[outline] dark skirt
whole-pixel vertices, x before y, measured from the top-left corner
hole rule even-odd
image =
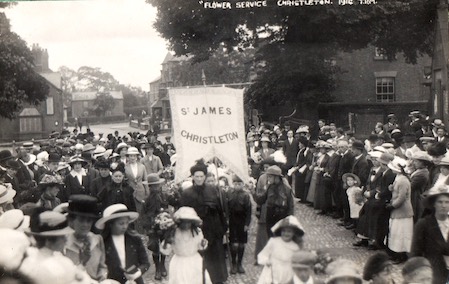
[[[320,175],[318,179],[315,196],[314,207],[315,209],[325,211],[330,211],[332,207],[332,195],[331,188],[332,182],[330,178],[327,178]]]
[[[298,172],[296,172],[295,175],[295,187],[294,185],[295,191],[295,197],[300,199],[303,200],[306,198],[305,193],[306,186],[305,183],[305,175]]]
[[[264,223],[258,223],[257,226],[256,238],[255,251],[255,258],[257,261],[257,256],[262,250],[265,246],[267,244],[268,240],[267,229],[265,221]]]
[[[226,263],[225,253],[223,245],[223,239],[221,238],[217,239],[208,240],[208,246],[204,254],[204,259],[205,267],[207,270],[213,283],[220,282],[226,282],[228,275]]]

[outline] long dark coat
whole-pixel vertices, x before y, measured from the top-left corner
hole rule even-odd
[[[414,223],[421,217],[423,211],[422,196],[423,192],[426,190],[429,180],[429,172],[427,168],[423,168],[425,169],[420,169],[415,171],[411,176],[411,201],[414,213]]]
[[[124,275],[124,269],[128,269],[133,265],[140,269],[143,274],[149,269],[150,265],[146,251],[141,239],[138,235],[134,236],[127,233],[125,235],[125,244],[126,264],[125,268],[121,267],[120,260],[111,235],[107,236],[104,240],[106,255],[105,261],[108,268],[108,278],[113,279],[121,283],[125,283],[126,279]],[[137,284],[143,284],[144,282],[142,277],[140,277],[135,280]]]
[[[188,206],[194,208],[198,215],[203,221],[202,229],[204,236],[208,241],[208,247],[204,253],[204,258],[205,266],[210,276],[213,283],[218,282],[226,282],[228,275],[226,264],[225,254],[223,246],[223,237],[227,229],[226,225],[224,208],[222,206],[223,202],[222,202],[218,188],[204,185],[200,186],[194,184],[194,185],[188,188],[183,191],[180,200],[181,206]]]
[[[411,252],[412,256],[422,256],[427,258],[431,264],[433,271],[433,284],[441,284],[446,283],[449,275],[443,255],[449,256],[449,243],[445,241],[434,215],[429,215],[421,219],[416,224],[414,230]]]

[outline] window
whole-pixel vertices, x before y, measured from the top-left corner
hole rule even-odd
[[[393,102],[395,98],[395,78],[393,77],[380,77],[376,78],[376,101],[379,102]]]
[[[20,132],[23,133],[29,132],[33,133],[38,132],[42,132],[42,121],[41,117],[21,117],[20,120]]]
[[[47,115],[54,115],[54,102],[53,97],[49,96],[48,98],[47,96],[46,103],[46,109]]]
[[[85,109],[89,107],[89,102],[87,101],[83,101],[83,108]]]

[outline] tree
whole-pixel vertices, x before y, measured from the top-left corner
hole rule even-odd
[[[17,115],[26,103],[37,105],[45,99],[48,94],[49,88],[45,79],[34,71],[34,60],[31,51],[27,46],[26,42],[21,39],[17,34],[11,31],[9,21],[4,13],[0,13],[0,116],[11,119],[17,116]],[[1,3],[0,8],[4,8],[6,3]]]
[[[268,103],[303,102],[311,102],[330,99],[329,94],[335,86],[335,73],[340,71],[331,64],[339,52],[344,51],[348,52],[373,45],[381,49],[390,59],[397,53],[403,53],[408,62],[415,63],[419,55],[432,53],[433,31],[438,0],[378,0],[376,5],[338,5],[338,1],[334,0],[332,5],[325,5],[294,7],[278,7],[275,1],[267,0],[269,7],[251,9],[205,9],[201,1],[167,0],[146,0],[159,10],[154,26],[169,43],[169,47],[178,55],[189,55],[197,61],[203,61],[224,45],[228,51],[257,48],[254,65],[264,67],[257,69],[257,80],[247,91],[247,99],[256,104],[266,104],[268,97],[276,97]]]
[[[94,101],[94,105],[96,107],[92,110],[95,112],[96,116],[105,116],[106,112],[111,110],[115,107],[115,103],[114,99],[110,93],[106,91],[102,90],[96,94],[96,98]]]

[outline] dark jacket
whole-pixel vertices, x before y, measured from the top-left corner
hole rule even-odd
[[[449,275],[443,255],[449,256],[449,243],[445,241],[434,215],[430,215],[419,220],[416,224],[414,230],[411,252],[412,256],[422,256],[428,259],[431,264],[433,271],[433,284],[441,284],[445,283]]]
[[[131,235],[126,232],[125,237],[126,268],[122,268],[118,254],[116,249],[111,235],[107,236],[104,240],[105,249],[106,253],[106,264],[108,268],[108,278],[113,279],[121,283],[125,283],[126,279],[124,275],[124,270],[128,269],[133,265],[141,270],[142,274],[143,274],[149,269],[150,265],[146,251],[146,250],[139,235]],[[135,280],[137,284],[143,284],[144,282],[142,277],[140,277]]]
[[[229,210],[230,220],[236,221],[240,223],[244,222],[245,225],[249,226],[251,219],[251,200],[250,195],[247,191],[241,190],[230,190],[227,194],[228,208]]]
[[[98,192],[96,196],[101,204],[100,206],[102,210],[111,205],[119,203],[125,204],[130,211],[137,211],[135,203],[133,196],[133,190],[125,181],[119,184],[112,181],[108,183],[106,187],[100,187]]]
[[[66,186],[66,188],[64,192],[60,191],[58,196],[61,200],[61,202],[67,202],[70,196],[70,195],[77,194],[83,194],[90,195],[91,193],[89,189],[89,179],[88,175],[82,176],[82,183],[81,185],[77,177],[69,173],[66,177],[64,182]]]
[[[287,169],[292,167],[295,164],[297,155],[299,150],[299,142],[295,139],[293,137],[291,145],[288,140],[288,139],[284,142],[283,147],[284,154],[287,160],[285,166]]]
[[[352,168],[354,157],[353,153],[352,152],[348,150],[347,153],[346,153],[341,157],[338,170],[338,178],[341,182],[342,177],[345,173],[349,173],[352,172]]]
[[[352,173],[358,176],[361,182],[360,187],[365,186],[370,172],[370,168],[371,168],[367,161],[365,156],[362,155],[359,159],[354,159],[352,166],[351,174]]]

